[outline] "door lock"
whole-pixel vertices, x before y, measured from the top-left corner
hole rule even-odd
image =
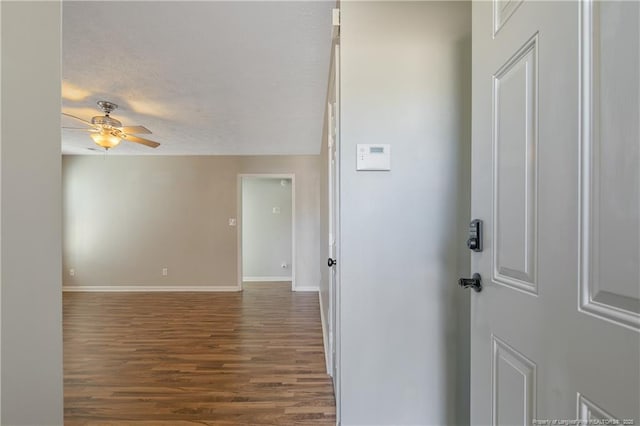
[[[482,220],[476,219],[470,222],[469,229],[469,237],[467,243],[468,248],[475,252],[482,252],[483,248],[482,239],[483,237],[482,232]]]
[[[473,278],[463,278],[459,279],[459,285],[462,287],[467,288],[471,288],[477,292],[480,292],[482,289],[482,285],[481,278],[480,274],[476,273],[474,273],[472,277]]]

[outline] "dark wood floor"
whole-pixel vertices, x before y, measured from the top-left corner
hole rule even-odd
[[[247,284],[243,293],[64,293],[64,385],[65,425],[91,424],[96,425],[287,425],[296,424],[335,425],[335,407],[331,381],[326,373],[317,293],[290,293],[288,284]]]

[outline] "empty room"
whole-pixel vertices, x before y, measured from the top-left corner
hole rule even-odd
[[[398,426],[604,424],[640,425],[640,1],[473,1],[2,1],[0,12],[0,424],[10,426],[89,425],[287,425]]]

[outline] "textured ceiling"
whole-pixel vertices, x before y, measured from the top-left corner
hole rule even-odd
[[[331,11],[335,1],[308,2],[115,2],[63,1],[63,89],[62,110],[88,120],[99,113],[96,102],[105,99],[116,103],[121,107],[111,114],[125,125],[144,125],[154,134],[143,136],[161,143],[157,150],[126,142],[115,148],[109,154],[207,155],[317,154],[320,148],[331,44]],[[63,129],[62,148],[64,154],[92,154],[95,146],[87,133]],[[76,121],[63,117],[63,126],[78,126]]]

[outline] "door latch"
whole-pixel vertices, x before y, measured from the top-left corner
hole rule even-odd
[[[463,278],[459,279],[459,285],[462,287],[467,288],[471,288],[477,292],[480,292],[482,289],[482,285],[481,278],[480,274],[476,273],[474,273],[472,277],[473,278]]]

